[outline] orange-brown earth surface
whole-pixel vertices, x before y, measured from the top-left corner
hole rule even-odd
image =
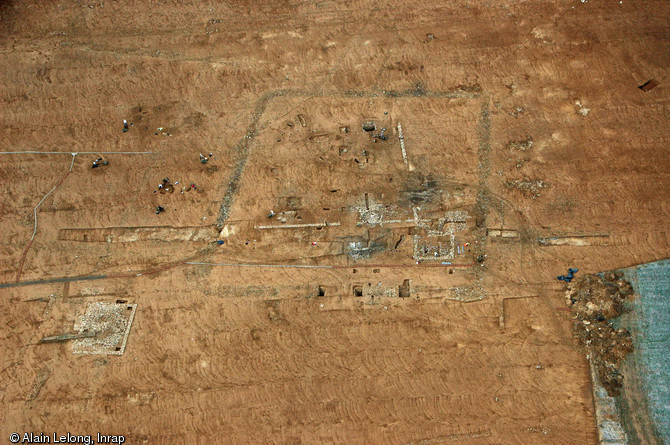
[[[128,443],[210,443],[580,444],[598,442],[588,363],[574,336],[563,283],[555,279],[570,267],[597,272],[669,257],[670,167],[668,152],[668,2],[547,1],[463,2],[282,2],[0,1],[0,151],[33,153],[1,154],[0,245],[0,444],[14,432],[126,435]],[[68,342],[37,344],[41,338],[70,332],[89,302],[136,302],[137,310],[123,355],[74,355]],[[153,193],[166,176],[175,185],[173,193]],[[637,87],[652,78],[659,85],[646,93]],[[373,120],[378,128],[369,134],[360,125]],[[92,170],[99,153],[110,163]],[[215,155],[201,165],[200,154]],[[123,118],[133,125],[122,133]]]

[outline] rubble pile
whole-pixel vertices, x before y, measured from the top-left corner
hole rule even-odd
[[[543,189],[549,187],[549,184],[540,179],[534,179],[526,177],[521,178],[523,179],[515,179],[504,182],[505,187],[509,189],[516,189],[522,192],[525,197],[537,198],[537,197],[541,196]]]
[[[610,321],[625,312],[624,301],[633,294],[632,285],[619,273],[608,272],[602,276],[591,274],[583,276],[570,285],[567,295],[567,304],[571,307],[573,315],[576,321],[575,326],[579,340],[590,352],[591,359],[602,385],[612,397],[619,395],[624,376],[619,371],[621,362],[633,349],[631,334],[625,329],[615,329]]]

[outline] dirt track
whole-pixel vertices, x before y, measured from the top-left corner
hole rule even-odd
[[[0,204],[0,322],[5,326],[0,345],[0,444],[14,431],[125,434],[130,443],[597,443],[587,361],[574,338],[559,276],[570,266],[594,273],[669,257],[670,163],[668,156],[668,3],[589,2],[440,2],[250,3],[185,5],[181,3],[0,2],[0,152],[65,152],[61,154],[0,154],[4,192]],[[118,356],[73,355],[68,344],[36,345],[44,337],[69,332],[90,301],[138,303],[125,354]],[[360,125],[373,119],[388,139],[373,139]],[[154,193],[164,177],[180,182],[173,193]],[[93,170],[90,163],[103,152],[110,165]],[[637,87],[654,77],[661,85],[646,93]],[[34,241],[34,208],[57,185],[39,207]],[[199,154],[215,154],[206,165],[198,161]],[[123,118],[133,124],[122,133]]]

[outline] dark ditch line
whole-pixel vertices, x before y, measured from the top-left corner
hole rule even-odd
[[[36,285],[58,283],[66,283],[78,281],[87,281],[98,280],[108,278],[108,275],[93,275],[91,276],[63,277],[47,279],[38,280],[34,280],[12,283],[6,283],[0,284],[0,288],[10,288],[27,286]]]
[[[489,101],[488,96],[485,96],[481,107],[480,117],[477,128],[477,132],[479,141],[478,154],[478,167],[479,185],[475,207],[476,229],[478,233],[479,242],[475,247],[475,252],[478,257],[478,262],[483,262],[486,254],[486,245],[487,239],[486,232],[489,207],[491,204],[491,195],[488,186],[488,181],[490,174],[490,128],[491,124],[489,108]],[[477,266],[475,273],[478,280],[483,279],[483,269]]]
[[[167,263],[155,268],[142,270],[143,271],[129,273],[123,272],[119,272],[102,275],[97,275],[53,278],[38,280],[34,280],[12,283],[6,283],[0,284],[0,289],[5,288],[9,288],[58,283],[66,283],[80,281],[90,281],[104,279],[134,278],[142,276],[154,275],[177,267],[186,263],[207,255],[213,251],[213,247],[206,247],[195,254],[185,259]]]

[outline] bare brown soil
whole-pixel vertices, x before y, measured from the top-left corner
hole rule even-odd
[[[670,256],[670,161],[668,157],[668,2],[476,2],[465,0],[449,2],[139,2],[0,2],[0,152],[39,152],[0,155],[0,324],[0,444],[14,431],[124,434],[130,443],[412,443],[531,444],[596,443],[597,437],[587,358],[573,332],[573,317],[565,302],[565,284],[555,279],[571,266],[588,275]],[[69,342],[38,343],[42,338],[70,333],[90,302],[138,304],[123,356],[74,354]],[[657,86],[646,91],[637,88],[652,78]],[[91,168],[100,155],[109,165]]]

